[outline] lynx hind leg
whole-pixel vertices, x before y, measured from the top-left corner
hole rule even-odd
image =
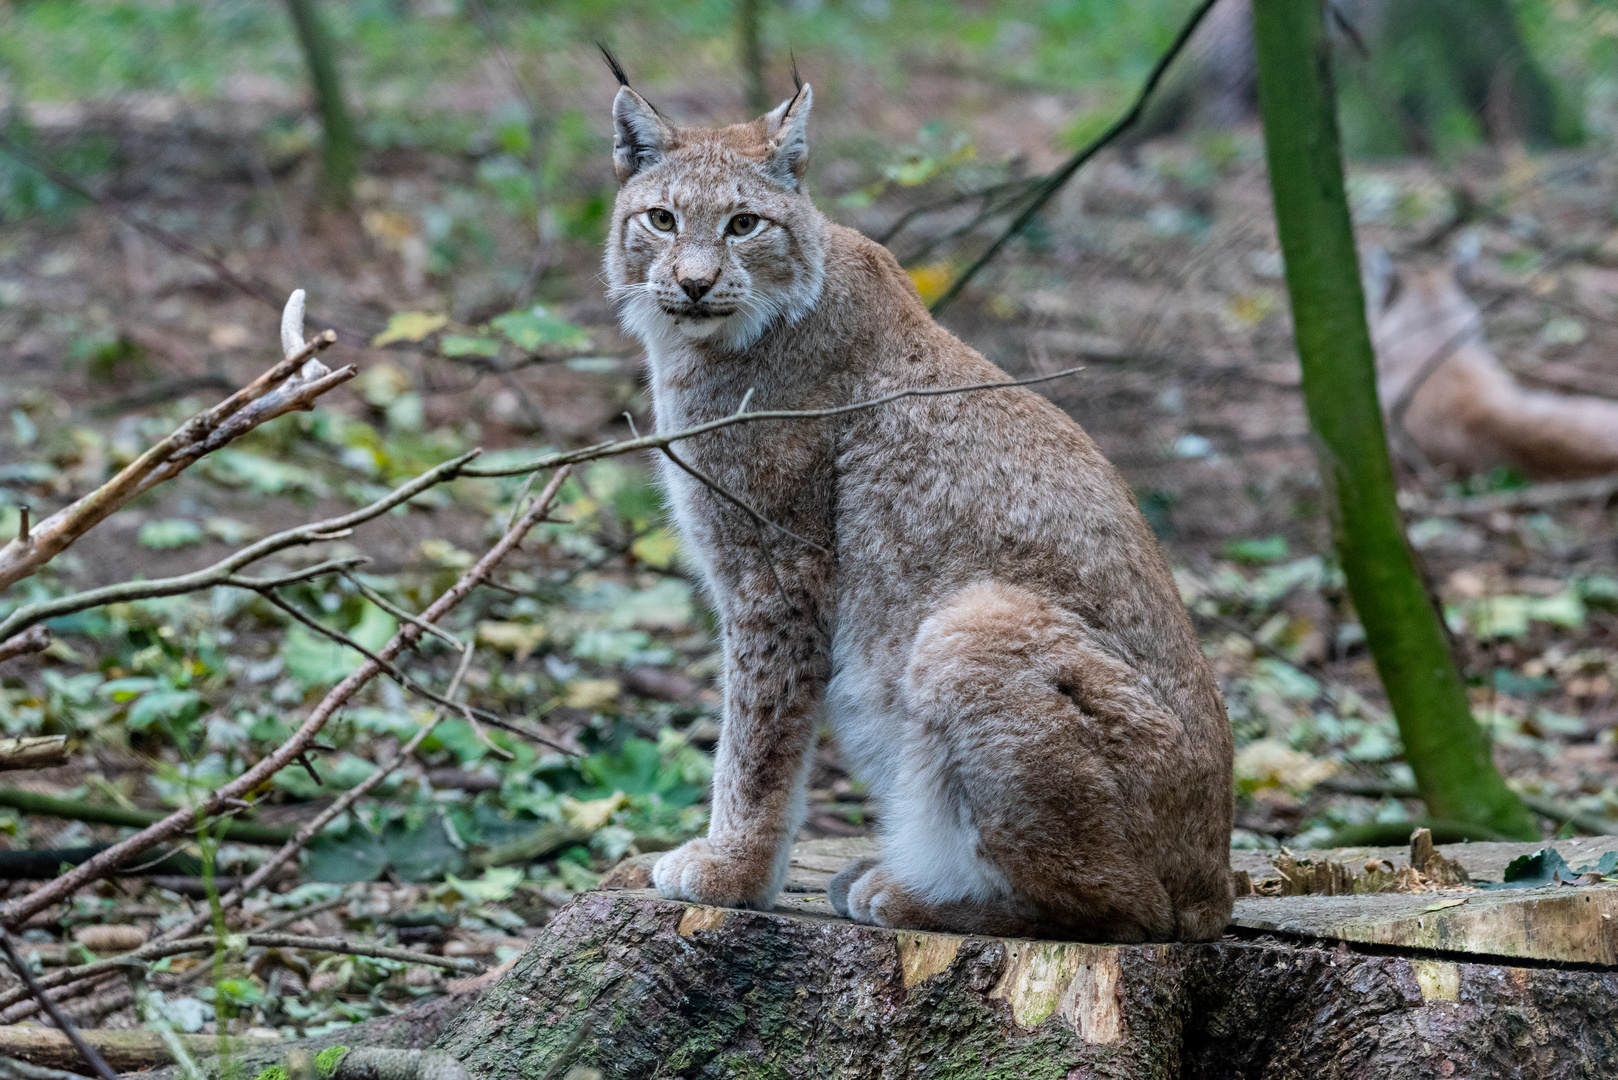
[[[868,871],[878,865],[878,859],[866,858],[855,861],[834,875],[828,886],[828,900],[837,914],[845,918],[850,917],[848,899],[851,887],[857,881]]]
[[[1150,816],[1135,805],[1151,763],[1120,777],[1107,762],[1106,744],[1127,738],[1134,756],[1170,758],[1180,736],[1177,722],[1140,691],[1130,669],[1086,643],[1085,630],[1073,617],[1023,589],[992,583],[967,587],[922,626],[914,643],[908,676],[914,759],[935,763],[932,771],[910,770],[911,777],[932,776],[928,798],[910,798],[895,808],[895,829],[887,836],[888,868],[898,880],[916,886],[932,907],[982,911],[995,905],[1006,918],[1026,909],[1047,933],[1118,942],[1174,939],[1180,927],[1166,889],[1129,839]],[[937,837],[958,834],[935,810],[956,803],[971,834],[970,858],[939,862]],[[997,903],[982,889],[990,873],[1004,883]],[[952,897],[947,876],[958,875]]]

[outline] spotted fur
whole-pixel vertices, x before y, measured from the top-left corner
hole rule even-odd
[[[819,718],[826,717],[879,808],[882,856],[840,876],[832,895],[841,912],[880,925],[1118,940],[1209,939],[1230,916],[1231,737],[1220,696],[1160,552],[1120,477],[1079,427],[1044,398],[1024,388],[905,400],[832,420],[742,424],[680,444],[677,453],[790,533],[760,525],[667,460],[662,470],[678,525],[723,625],[724,707],[709,834],[662,857],[652,875],[663,895],[712,904],[770,908],[783,881],[788,849],[805,816],[804,790]],[[623,325],[646,345],[658,429],[671,430],[749,408],[816,408],[868,400],[897,390],[1004,380],[1002,372],[933,322],[907,276],[884,248],[820,215],[803,185],[812,90],[808,86],[756,121],[719,129],[675,127],[626,85],[613,105],[618,193],[605,264]]]

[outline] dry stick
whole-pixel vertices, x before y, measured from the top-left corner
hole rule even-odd
[[[0,926],[14,926],[67,897],[153,846],[193,828],[199,819],[214,816],[253,791],[308,750],[309,745],[335,712],[382,671],[382,665],[368,660],[330,691],[295,733],[287,741],[240,776],[217,789],[197,807],[178,810],[168,818],[111,847],[85,863],[0,909]],[[516,547],[545,510],[544,505],[537,501],[515,529],[507,532],[473,567],[423,613],[422,620],[435,623],[456,606]],[[419,640],[423,632],[413,623],[401,627],[378,654],[383,661],[390,661]]]
[[[1159,58],[1129,110],[1098,137],[1071,157],[1045,179],[1030,203],[979,257],[959,275],[944,294],[930,306],[935,316],[950,305],[970,281],[1003,247],[1012,237],[1021,233],[1050,199],[1056,195],[1078,170],[1100,151],[1117,139],[1137,122],[1169,66],[1184,48],[1204,18],[1218,0],[1202,0],[1197,9],[1182,27],[1166,52]]]
[[[0,548],[0,589],[32,574],[74,542],[79,536],[158,482],[170,478],[200,456],[253,427],[289,410],[308,407],[308,401],[354,375],[353,367],[322,376],[288,396],[276,399],[275,408],[249,409],[296,375],[307,360],[336,339],[327,331],[218,404],[192,417],[101,486],[33,527],[29,540],[16,539]],[[246,410],[248,420],[229,423],[235,415]]]
[[[5,640],[0,640],[0,663],[20,656],[44,651],[50,645],[50,634],[44,626],[37,626],[27,633]]]
[[[68,760],[66,736],[51,736],[0,738],[0,771],[49,768],[66,764]]]
[[[496,755],[510,759],[513,754],[493,743],[481,728],[482,723],[517,733],[563,753],[572,753],[543,737],[524,731],[495,714],[465,703],[454,702],[422,685],[397,666],[387,662],[349,635],[326,626],[301,612],[268,589],[261,589],[245,584],[245,579],[231,578],[224,583],[251,589],[301,624],[338,644],[356,651],[370,660],[381,664],[381,671],[402,688],[438,705],[454,710],[468,723],[477,738]],[[420,625],[420,621],[412,618],[410,622]]]
[[[820,409],[741,412],[672,432],[638,437],[627,440],[598,444],[578,450],[552,453],[519,465],[504,467],[471,467],[461,470],[462,476],[487,478],[512,476],[646,450],[660,450],[676,442],[739,424],[768,420],[808,420],[829,418],[870,409],[911,397],[928,397],[1020,387],[1046,382],[1083,371],[1082,366],[1021,379],[936,388],[917,388],[897,391],[881,397],[848,405]]]
[[[915,219],[926,214],[949,209],[981,199],[990,202],[1009,192],[1013,195],[1012,204],[1018,198],[1033,193],[1046,178],[1041,175],[1000,182],[974,191],[961,192],[909,208],[885,230],[872,238],[885,247]]]
[[[232,579],[226,583],[251,589],[299,623],[338,644],[354,650],[372,662],[380,665],[381,672],[405,689],[441,706],[453,709],[465,719],[472,723],[474,710],[463,703],[454,702],[428,689],[402,671],[398,666],[386,661],[376,653],[346,634],[328,627],[303,613],[270,590],[246,585],[242,579]]]
[[[40,1004],[50,1018],[70,1041],[78,1052],[104,1080],[117,1080],[117,1075],[100,1055],[84,1041],[77,1030],[46,995],[39,985],[27,963],[19,955],[10,934],[0,926],[0,947],[29,992]]]
[[[356,525],[373,519],[434,486],[456,477],[481,451],[474,450],[432,468],[369,505],[348,514],[295,527],[257,541],[206,569],[172,578],[121,583],[19,608],[0,624],[0,642],[29,627],[57,617],[109,603],[192,592],[224,583],[226,578],[248,565],[287,548],[345,538]]]

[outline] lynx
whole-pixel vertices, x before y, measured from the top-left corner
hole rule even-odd
[[[1211,939],[1224,929],[1231,910],[1232,739],[1219,691],[1159,550],[1121,478],[1077,425],[1045,398],[1023,387],[912,398],[830,419],[743,423],[679,444],[660,468],[675,519],[721,621],[725,684],[708,834],[661,857],[652,878],[664,897],[723,906],[772,907],[806,808],[806,782],[822,717],[879,808],[880,854],[838,874],[829,897],[840,914],[890,927],[1118,941]],[[885,248],[819,214],[805,187],[810,86],[753,122],[717,129],[674,126],[632,89],[614,63],[616,200],[604,266],[623,326],[646,347],[657,429],[674,430],[739,410],[838,407],[902,390],[1007,381],[1003,372],[933,322],[910,279]]]

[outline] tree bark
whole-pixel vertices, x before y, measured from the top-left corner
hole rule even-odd
[[[318,7],[318,0],[286,0],[309,71],[311,83],[323,129],[322,160],[322,191],[329,202],[338,206],[347,206],[358,170],[359,152],[358,138],[345,101],[332,35]]]
[[[761,0],[737,0],[738,49],[748,107],[755,113],[763,113],[771,107],[764,79],[764,64],[761,37]]]
[[[1537,838],[1535,822],[1492,764],[1488,740],[1471,718],[1468,700],[1442,625],[1405,539],[1376,391],[1375,366],[1343,178],[1330,53],[1321,0],[1254,0],[1261,105],[1272,189],[1302,371],[1306,407],[1315,436],[1322,479],[1335,503],[1334,528],[1337,551],[1421,794],[1432,816],[1485,825],[1505,836]]]

